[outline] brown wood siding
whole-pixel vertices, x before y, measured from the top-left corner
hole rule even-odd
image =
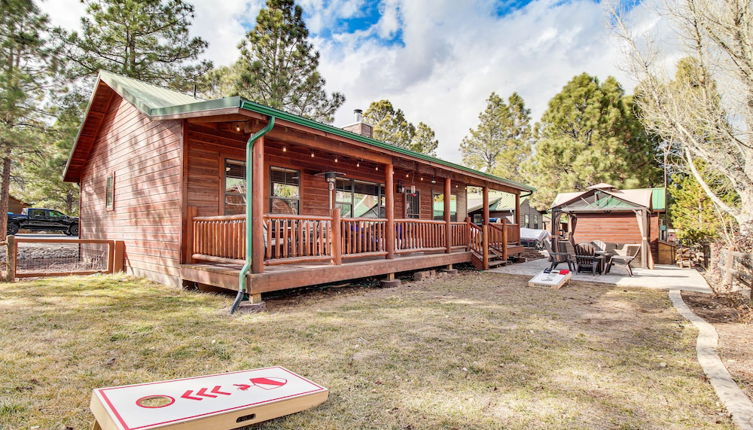
[[[240,133],[221,131],[206,124],[188,124],[187,139],[187,205],[198,207],[198,216],[207,216],[221,215],[223,209],[224,159],[244,160],[246,137]],[[375,164],[364,162],[358,168],[354,159],[339,159],[336,164],[333,158],[315,151],[312,159],[311,151],[299,146],[288,145],[278,140],[267,138],[265,142],[265,212],[269,212],[269,195],[271,187],[269,169],[272,165],[301,171],[300,205],[301,215],[328,216],[329,212],[328,186],[323,177],[315,174],[320,172],[331,171],[341,172],[348,178],[383,184],[385,181],[383,165],[377,170]],[[430,183],[431,178],[425,178],[424,182],[418,181],[417,185],[421,201],[420,215],[422,219],[432,219],[432,191],[443,192],[442,184],[439,179],[435,185]],[[465,212],[465,184],[458,184],[458,189],[453,188],[453,192],[458,194],[459,221]],[[395,193],[395,218],[403,218],[405,214],[405,194]],[[411,185],[396,177],[395,184]]]
[[[152,121],[128,102],[115,96],[105,116],[103,123],[81,177],[81,238],[123,240],[126,244],[125,266],[128,273],[146,277],[165,284],[179,285],[181,213],[181,150],[182,126],[180,121]],[[109,174],[114,174],[114,206],[112,210],[105,209],[105,182]]]
[[[605,214],[577,214],[578,218],[574,234],[574,243],[589,242],[595,240],[623,244],[641,244],[641,237],[636,215],[632,213],[609,213]],[[658,218],[657,214],[652,214],[649,221],[649,242],[654,261],[658,261]]]

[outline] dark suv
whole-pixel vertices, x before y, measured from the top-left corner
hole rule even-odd
[[[70,236],[77,236],[79,232],[79,218],[75,217],[70,217],[56,210],[39,208],[25,208],[21,214],[8,213],[8,223],[7,234],[14,235],[21,229],[25,229],[33,231],[58,231]]]

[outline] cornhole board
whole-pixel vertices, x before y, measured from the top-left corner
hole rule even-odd
[[[554,289],[559,289],[564,285],[569,282],[572,276],[572,271],[562,276],[558,271],[554,271],[551,273],[546,273],[542,272],[538,274],[528,281],[528,286],[545,286],[550,287]]]
[[[305,410],[323,403],[329,397],[327,389],[282,367],[265,368],[157,382],[95,389],[89,405],[96,421],[92,429],[115,430],[145,430],[154,429],[187,430],[209,429],[218,430],[233,429]]]

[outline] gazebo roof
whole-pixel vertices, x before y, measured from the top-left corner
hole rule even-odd
[[[638,209],[647,209],[658,211],[665,209],[665,188],[649,188],[625,190],[619,190],[608,184],[597,184],[582,192],[560,193],[555,199],[552,209],[556,209],[561,212],[597,212],[620,211],[630,211]]]

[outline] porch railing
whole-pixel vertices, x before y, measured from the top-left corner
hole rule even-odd
[[[342,260],[356,258],[386,256],[388,252],[387,241],[387,219],[353,218],[341,218],[335,212],[332,216],[312,216],[269,214],[263,215],[263,261],[265,265],[291,264],[313,262],[340,264]],[[507,246],[519,239],[518,226],[513,224],[491,224],[485,228],[467,222],[451,222],[449,226],[443,220],[395,219],[395,235],[394,253],[398,255],[423,252],[446,252],[456,249],[471,250],[480,255],[488,254],[490,248],[506,253]],[[227,216],[190,216],[187,242],[192,260],[232,264],[243,264],[246,256],[245,241],[246,228],[245,215]]]
[[[192,259],[224,263],[236,263],[243,264],[245,257],[245,234],[246,230],[245,215],[235,215],[231,216],[204,216],[192,218]]]
[[[438,251],[446,249],[446,223],[443,221],[412,219],[401,219],[395,220],[396,232],[396,241],[395,252],[399,254],[410,253],[415,252]]]
[[[387,219],[342,218],[340,230],[341,240],[341,250],[343,258],[356,258],[361,257],[386,255],[386,231]]]

